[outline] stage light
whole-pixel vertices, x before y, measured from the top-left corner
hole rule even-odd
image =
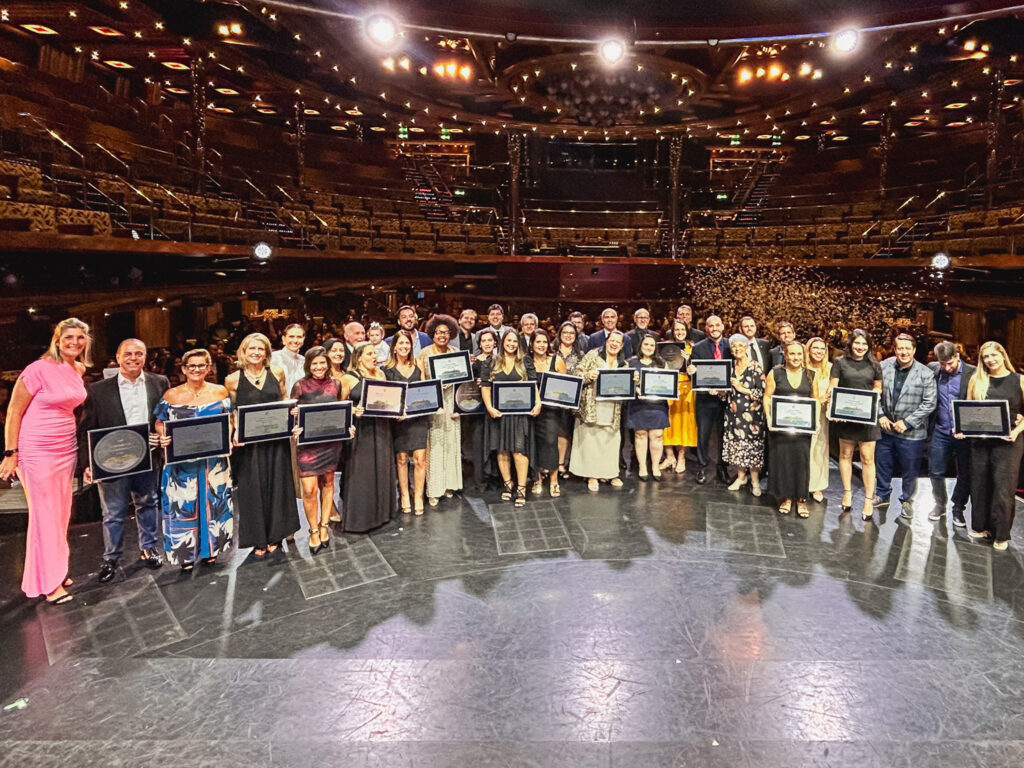
[[[399,34],[399,28],[397,23],[392,17],[381,14],[377,14],[368,18],[365,23],[365,30],[368,37],[375,45],[386,48],[391,47],[397,39]]]
[[[604,62],[608,64],[613,65],[619,62],[625,54],[625,45],[620,39],[609,39],[601,43],[599,49],[599,53]]]
[[[809,63],[805,62],[800,65],[798,72],[799,76],[807,76],[811,74],[813,70],[812,66]]]
[[[273,249],[271,245],[263,240],[254,245],[252,251],[254,258],[260,261],[266,261],[270,259],[273,254]]]
[[[468,80],[472,77],[473,71],[471,67],[467,65],[464,65],[459,68],[459,74],[462,79]]]
[[[838,31],[834,34],[832,42],[835,50],[841,53],[850,53],[857,47],[859,40],[859,34],[856,29],[849,28]]]
[[[940,271],[948,269],[951,264],[951,259],[947,253],[941,251],[934,254],[931,260],[931,264],[932,268]]]

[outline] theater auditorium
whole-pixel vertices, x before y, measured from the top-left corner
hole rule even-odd
[[[0,767],[122,765],[571,768],[1017,766],[1024,765],[1024,524],[1016,525],[1024,483],[1024,6],[985,0],[652,2],[648,0],[11,0],[0,7]]]

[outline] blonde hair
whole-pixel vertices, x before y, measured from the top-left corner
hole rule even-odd
[[[978,400],[983,400],[987,398],[991,377],[987,371],[983,361],[983,356],[988,349],[995,349],[1001,355],[1005,368],[1011,372],[1015,370],[1005,349],[1001,344],[995,341],[989,341],[982,344],[978,352],[978,365],[968,385],[972,387],[973,399]]]
[[[832,365],[829,359],[829,348],[827,342],[821,337],[816,336],[809,339],[804,345],[805,355],[804,365],[806,369],[812,373],[812,380],[816,383],[827,383],[830,378]],[[811,361],[810,349],[813,344],[820,342],[825,346],[825,354],[820,365],[816,368]]]
[[[86,335],[86,345],[78,360],[88,367],[92,366],[91,350],[92,340],[89,325],[74,316],[59,322],[55,328],[48,348],[42,357],[52,359],[58,362],[64,362],[59,350],[59,342],[64,333],[70,329],[81,329]]]
[[[247,335],[240,343],[236,354],[237,363],[240,369],[244,369],[247,364],[245,359],[245,355],[249,347],[256,343],[261,344],[265,350],[264,367],[269,369],[272,365],[270,360],[272,352],[271,344],[267,336],[258,332]]]

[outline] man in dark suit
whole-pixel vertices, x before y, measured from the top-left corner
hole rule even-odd
[[[796,339],[795,329],[792,323],[786,320],[782,320],[776,323],[776,337],[779,344],[770,350],[771,363],[769,368],[785,364],[784,351],[786,345]]]
[[[634,354],[639,354],[640,343],[644,336],[649,335],[659,336],[651,327],[651,315],[649,309],[642,307],[636,310],[633,315],[634,327],[626,335]]]
[[[740,321],[739,330],[749,341],[749,354],[752,361],[760,365],[766,376],[774,365],[769,342],[764,339],[757,338],[757,324],[752,316],[746,315]]]
[[[938,521],[945,515],[948,501],[946,478],[947,465],[953,460],[956,478],[952,496],[954,526],[966,527],[964,512],[969,498],[970,484],[970,457],[968,440],[956,440],[953,434],[952,399],[966,399],[968,384],[976,369],[962,360],[955,343],[943,340],[934,347],[934,353],[937,361],[927,364],[935,377],[937,392],[937,406],[932,415],[928,467],[935,507],[929,514],[929,520]]]
[[[93,482],[89,465],[87,432],[93,429],[148,423],[150,428],[150,444],[155,446],[154,409],[169,386],[168,379],[161,375],[145,372],[146,345],[138,339],[126,339],[119,345],[116,356],[119,368],[117,374],[89,386],[78,427],[79,464],[84,470],[86,483]],[[104,552],[98,579],[105,584],[113,579],[122,553],[123,529],[129,503],[133,504],[139,532],[140,560],[151,569],[160,568],[162,561],[158,549],[159,507],[159,467],[154,466],[150,471],[98,482],[98,489],[102,507]]]
[[[727,392],[702,392],[696,392],[696,419],[698,435],[697,455],[699,468],[696,477],[698,483],[703,485],[707,481],[706,470],[710,460],[710,446],[713,433],[718,435],[719,451],[717,466],[717,478],[724,483],[729,483],[728,468],[721,455],[723,426]],[[723,337],[724,324],[721,318],[715,315],[710,315],[705,322],[706,338],[693,345],[691,359],[731,359],[731,352],[727,343]]]
[[[618,315],[615,309],[608,307],[601,314],[601,319],[602,329],[597,331],[589,337],[588,349],[603,349],[608,335],[612,331],[616,330],[618,319]],[[633,356],[633,348],[629,337],[625,335],[624,339],[623,354],[627,359]]]

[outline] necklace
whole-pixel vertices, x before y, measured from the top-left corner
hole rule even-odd
[[[197,400],[200,396],[205,388],[205,382],[200,386],[199,390],[194,390],[190,387],[186,386],[186,388],[192,395],[191,400]]]
[[[266,376],[267,369],[264,367],[257,376],[251,374],[248,368],[243,371],[246,377],[257,389],[261,389]]]

